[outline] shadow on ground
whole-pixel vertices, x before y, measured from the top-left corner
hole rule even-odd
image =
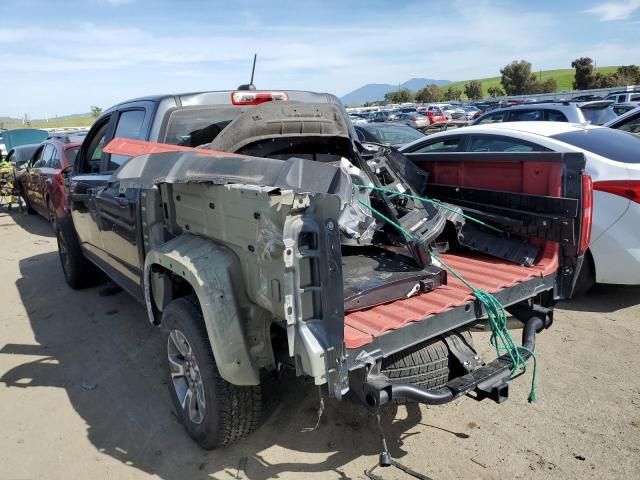
[[[37,360],[25,362],[5,373],[0,379],[10,388],[53,387],[64,389],[74,409],[87,424],[87,436],[96,449],[126,464],[165,479],[206,478],[217,472],[219,478],[248,478],[259,479],[274,478],[285,472],[299,472],[301,477],[306,473],[331,471],[344,478],[341,467],[363,455],[377,455],[381,447],[374,418],[368,416],[361,407],[345,402],[329,401],[318,430],[303,433],[302,429],[316,425],[318,397],[316,388],[294,378],[279,383],[271,382],[266,387],[265,420],[260,429],[249,438],[227,449],[209,452],[201,450],[186,435],[172,411],[165,375],[164,351],[159,330],[147,323],[144,309],[124,293],[108,296],[98,294],[104,286],[82,291],[71,291],[64,282],[56,251],[20,260],[21,278],[16,282],[38,345],[6,344],[0,353],[43,356]],[[418,433],[408,431],[422,422],[421,410],[416,405],[389,410],[382,416],[392,455],[401,459],[406,453],[402,447],[402,438]],[[276,456],[271,449],[274,445],[288,450]],[[286,461],[274,462],[275,457]]]
[[[0,228],[4,227],[11,228],[21,228],[30,233],[37,236],[55,238],[55,234],[49,222],[42,217],[36,214],[28,214],[23,210],[22,214],[14,207],[10,212],[4,206],[0,211]],[[10,217],[13,222],[4,224],[3,217]]]
[[[607,313],[611,313],[640,303],[640,286],[612,285],[599,284],[592,288],[585,294],[565,302],[561,302],[559,307],[565,310],[586,312]]]

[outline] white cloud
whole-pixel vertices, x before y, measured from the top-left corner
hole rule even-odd
[[[599,49],[596,57],[592,52],[598,42],[576,41],[561,28],[562,20],[550,14],[500,8],[491,3],[458,2],[440,11],[430,9],[428,28],[400,29],[386,26],[401,25],[408,18],[423,18],[424,7],[416,4],[376,14],[345,26],[312,26],[288,21],[285,25],[262,19],[248,11],[239,15],[236,23],[153,29],[153,24],[136,27],[117,27],[107,22],[74,24],[52,27],[17,25],[0,30],[0,66],[11,75],[0,76],[0,91],[11,91],[12,95],[1,106],[0,114],[29,112],[34,118],[46,111],[63,114],[86,111],[88,105],[96,104],[106,107],[121,100],[147,94],[212,89],[231,89],[248,80],[253,52],[258,53],[255,84],[262,88],[285,88],[327,91],[341,95],[366,83],[398,83],[417,77],[457,80],[497,75],[500,67],[513,60],[524,59],[532,62],[535,69],[569,67],[570,61],[586,51],[601,64],[629,63],[629,58],[640,58],[639,51],[612,39],[611,44]]]
[[[628,0],[623,2],[607,2],[587,10],[586,12],[600,17],[600,21],[609,21],[624,20],[628,18],[640,9],[640,0]]]

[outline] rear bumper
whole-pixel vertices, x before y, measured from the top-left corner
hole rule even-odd
[[[350,388],[361,401],[369,410],[374,411],[383,405],[394,400],[407,399],[426,404],[435,405],[448,403],[465,394],[476,392],[476,399],[481,400],[489,397],[500,404],[508,398],[508,381],[513,367],[513,363],[510,357],[505,354],[465,375],[452,379],[442,388],[435,390],[423,389],[411,384],[404,384],[392,383],[382,374],[366,375],[363,370],[350,373]],[[529,351],[534,351],[536,334],[549,327],[551,323],[550,317],[535,315],[525,321],[522,336],[522,344],[527,350],[522,349],[521,354],[526,360],[530,355]]]

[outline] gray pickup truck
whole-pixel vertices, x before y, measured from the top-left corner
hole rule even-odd
[[[66,179],[70,215],[59,219],[56,226],[60,257],[66,280],[73,289],[93,285],[102,277],[100,270],[145,305],[150,323],[160,326],[166,337],[168,379],[175,408],[190,436],[204,449],[228,445],[256,429],[260,418],[262,373],[288,367],[311,379],[335,400],[350,396],[374,413],[387,403],[409,401],[440,405],[467,393],[501,402],[507,397],[513,360],[506,354],[484,364],[475,351],[468,328],[486,316],[485,306],[453,272],[474,286],[490,293],[523,323],[523,345],[533,351],[535,335],[551,324],[554,302],[571,294],[590,232],[590,186],[581,155],[546,153],[524,154],[416,154],[404,156],[382,144],[376,153],[362,148],[340,102],[333,95],[294,91],[250,91],[245,90],[150,97],[122,103],[104,112],[90,130]]]

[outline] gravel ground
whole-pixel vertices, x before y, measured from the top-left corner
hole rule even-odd
[[[199,449],[186,435],[172,412],[166,381],[160,332],[147,323],[144,309],[124,293],[115,294],[104,286],[74,292],[65,285],[57,254],[56,241],[46,221],[38,217],[6,213],[0,210],[0,306],[0,479],[140,479],[153,477],[167,479],[365,478],[364,471],[375,465],[381,447],[373,419],[352,404],[329,402],[318,428],[310,433],[301,431],[316,424],[318,397],[317,389],[294,378],[268,384],[264,423],[254,435],[231,448],[210,452]],[[640,287],[600,286],[581,299],[560,305],[553,327],[538,338],[538,402],[527,404],[530,374],[511,383],[510,400],[501,405],[465,398],[443,407],[402,406],[384,413],[383,420],[392,455],[408,467],[434,479],[565,478],[637,478],[640,465]],[[380,479],[412,478],[398,469],[375,470]],[[490,354],[486,332],[473,335],[481,351]]]

